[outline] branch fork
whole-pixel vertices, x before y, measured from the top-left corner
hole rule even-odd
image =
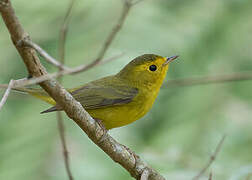
[[[54,80],[50,79],[39,83],[39,84],[63,109],[66,113],[88,136],[91,140],[116,162],[126,169],[131,175],[137,179],[140,179],[145,169],[147,169],[149,173],[149,180],[162,180],[166,179],[139,158],[135,160],[135,156],[130,153],[125,147],[120,144],[115,140],[107,133],[104,134],[104,132],[97,122],[87,113],[80,103],[75,100],[68,91],[67,91],[58,83]],[[10,0],[8,3],[7,8],[0,8],[0,12],[8,30],[11,35],[13,43],[15,44],[17,49],[25,64],[30,75],[34,77],[48,75],[45,69],[42,65],[36,53],[33,49],[29,47],[23,48],[17,45],[17,41],[18,42],[22,41],[24,37],[28,37],[24,30],[17,18],[13,9]],[[119,22],[123,23],[128,12],[127,10],[122,14],[122,18],[119,19]],[[101,50],[101,56],[98,55],[98,59],[103,57],[108,47],[108,45],[105,49]],[[108,41],[110,45],[116,34],[108,37]],[[99,141],[102,136],[105,136],[105,139],[99,143]],[[97,61],[89,66],[93,67]],[[116,33],[120,30],[118,29],[115,33]],[[0,0],[1,3],[4,0]],[[110,39],[112,36],[112,40]]]

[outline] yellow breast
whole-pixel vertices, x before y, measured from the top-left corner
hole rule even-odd
[[[93,118],[100,119],[106,128],[106,129],[110,129],[126,125],[131,123],[141,118],[142,117],[149,111],[153,104],[157,96],[159,91],[159,87],[156,88],[151,90],[150,89],[146,89],[140,90],[138,95],[133,99],[133,101],[127,104],[118,106],[109,107],[97,109],[89,110],[87,110],[88,112]]]

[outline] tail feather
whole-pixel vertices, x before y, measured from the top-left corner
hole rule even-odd
[[[52,107],[46,110],[41,112],[41,114],[57,111],[61,111],[63,109],[59,106],[54,104],[56,104],[56,103],[43,89],[35,88],[17,87],[19,88],[12,88],[12,90],[17,91],[23,93],[27,93],[35,97],[55,106]],[[0,84],[0,88],[7,88],[8,86],[8,84],[2,84],[1,86]]]
[[[13,90],[25,93],[28,93],[33,96],[48,103],[52,105],[55,105],[56,103],[43,89],[35,88],[13,88]]]
[[[49,113],[50,112],[59,111],[59,109],[55,106],[52,107],[44,111],[40,112],[40,114]]]

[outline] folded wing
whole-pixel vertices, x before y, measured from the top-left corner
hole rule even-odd
[[[138,89],[136,88],[130,87],[124,84],[120,83],[114,83],[116,84],[108,83],[100,83],[95,81],[77,89],[76,89],[70,92],[76,100],[81,103],[83,107],[87,110],[92,109],[102,108],[121,105],[126,104],[131,102],[138,93]],[[55,106],[42,112],[43,113],[44,113],[63,110],[57,105]]]

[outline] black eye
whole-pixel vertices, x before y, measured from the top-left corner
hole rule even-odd
[[[157,67],[156,65],[151,65],[150,67],[149,65],[149,70],[152,71],[156,71]]]

